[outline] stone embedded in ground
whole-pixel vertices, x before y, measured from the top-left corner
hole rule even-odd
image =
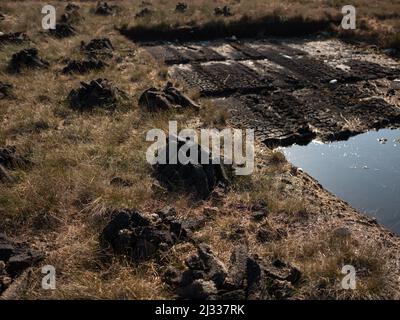
[[[136,13],[135,18],[142,18],[150,16],[153,14],[153,11],[148,8],[144,8],[142,9],[138,12]]]
[[[180,2],[176,5],[175,11],[178,12],[182,13],[186,12],[186,11],[188,7],[188,5],[186,3]]]
[[[259,242],[264,243],[270,242],[273,241],[278,241],[285,237],[286,235],[284,231],[285,230],[278,229],[268,226],[262,226],[257,232],[257,233],[256,237]]]
[[[0,81],[0,100],[7,98],[12,98],[13,96],[12,92],[13,86],[11,84],[5,83],[4,83]]]
[[[25,33],[21,32],[18,32],[14,33],[9,33],[1,34],[0,37],[0,44],[21,44],[29,41],[29,38]]]
[[[166,267],[162,274],[162,276],[165,282],[169,285],[174,286],[178,286],[181,281],[181,273],[179,270],[172,266],[167,266],[169,267]]]
[[[153,219],[153,217],[147,216],[135,210],[123,210],[113,213],[114,216],[108,225],[104,229],[101,235],[101,243],[105,246],[109,244],[116,254],[122,254],[130,257],[132,261],[139,262],[158,257],[161,254],[166,252],[176,243],[180,240],[179,235],[174,234],[169,224],[160,219]]]
[[[96,107],[101,107],[107,109],[115,109],[118,105],[118,103],[127,98],[126,94],[115,86],[109,81],[106,79],[96,79],[98,80],[93,80],[89,83],[81,82],[81,87],[77,89],[73,89],[70,93],[68,97],[71,106],[82,111],[94,109],[92,108]]]
[[[113,177],[110,182],[111,186],[112,185],[123,187],[132,187],[134,184],[134,182],[130,180],[119,177]]]
[[[56,24],[56,28],[54,29],[50,29],[49,32],[52,36],[59,38],[63,38],[70,37],[76,35],[76,30],[71,24],[67,22],[68,23],[60,23]]]
[[[222,287],[227,276],[227,270],[225,266],[214,254],[209,246],[205,244],[200,244],[198,247],[198,253],[199,257],[203,262],[205,266],[205,271],[207,274],[207,278],[211,280],[215,283],[216,287],[218,288]]]
[[[229,6],[225,6],[222,8],[218,7],[214,9],[214,11],[215,15],[219,16],[223,16],[228,17],[234,15],[231,12],[231,8]]]
[[[78,73],[82,74],[87,73],[91,71],[96,71],[104,69],[107,65],[104,61],[96,59],[90,59],[88,60],[73,60],[69,62],[67,66],[63,68],[62,72],[65,74],[72,73]]]
[[[190,108],[199,109],[199,106],[192,100],[184,94],[177,89],[173,87],[171,83],[168,83],[165,88],[161,90],[154,88],[150,88],[143,92],[139,99],[139,106],[148,111],[153,112],[163,110],[167,110],[173,108]]]
[[[251,216],[252,220],[256,222],[260,222],[264,220],[263,219],[267,217],[267,213],[264,211],[256,211],[251,214]]]
[[[194,193],[199,197],[204,199],[210,196],[213,190],[219,185],[227,186],[230,183],[224,165],[220,164],[212,164],[212,155],[203,150],[200,145],[184,140],[178,137],[173,137],[171,141],[170,137],[165,148],[159,152],[166,154],[167,164],[157,164],[154,166],[156,178],[171,191],[181,191],[189,193]],[[197,148],[198,152],[197,164],[187,163],[189,164],[183,164],[179,162],[176,164],[170,164],[174,156],[174,155],[169,156],[169,145],[172,141],[177,141],[177,151],[186,144],[189,147],[186,155],[189,156],[189,150],[192,148]],[[201,164],[201,159],[203,158],[208,159],[208,164]]]
[[[49,67],[49,63],[41,58],[39,57],[37,48],[30,48],[28,49],[24,49],[17,53],[13,54],[8,67],[9,71],[15,73],[19,73],[25,69],[41,69]]]
[[[179,297],[184,299],[199,298],[196,294],[195,289],[200,291],[199,295],[206,299],[241,300],[248,299],[252,300],[279,299],[284,299],[292,297],[295,292],[295,286],[299,281],[301,277],[301,272],[296,268],[280,260],[268,261],[261,260],[258,256],[250,255],[247,247],[243,245],[235,248],[231,256],[228,268],[215,256],[208,245],[201,243],[197,246],[199,252],[188,257],[185,262],[188,269],[181,271],[173,268],[164,274],[165,280],[174,287]],[[199,282],[209,284],[213,288],[212,293],[204,294],[203,289]]]
[[[30,160],[23,156],[18,154],[15,146],[3,146],[5,147],[0,147],[0,165],[1,165],[8,169],[15,169],[19,167],[25,168],[26,167],[32,164]]]
[[[0,183],[4,183],[11,182],[12,180],[12,178],[8,173],[5,168],[1,165],[0,166]]]
[[[77,5],[70,3],[65,7],[64,13],[61,15],[60,22],[63,23],[71,23],[69,24],[75,23],[81,20],[82,18],[79,12],[80,7]]]
[[[213,281],[207,281],[200,279],[194,281],[186,287],[181,287],[177,289],[177,294],[182,298],[190,300],[208,300],[213,298],[218,292]]]
[[[97,6],[95,10],[95,14],[108,16],[106,15],[112,15],[116,14],[119,8],[118,6],[114,5],[110,5],[106,2],[98,2]]]
[[[95,58],[99,57],[108,58],[112,57],[114,49],[114,48],[111,42],[108,38],[95,38],[90,41],[90,42],[86,44],[86,43],[82,41],[81,45],[81,49],[90,57]]]
[[[30,267],[35,265],[44,259],[44,255],[40,252],[30,249],[27,245],[23,244],[19,244],[12,241],[5,236],[5,234],[0,233],[0,294],[10,285],[12,281],[16,279],[21,273]]]

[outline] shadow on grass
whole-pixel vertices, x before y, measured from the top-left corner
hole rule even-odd
[[[331,31],[332,25],[340,23],[340,18],[327,16],[319,19],[313,19],[296,16],[287,18],[274,15],[255,19],[245,16],[238,20],[225,22],[220,20],[216,21],[212,21],[199,26],[174,26],[161,23],[153,26],[143,26],[141,25],[132,27],[124,26],[119,29],[122,34],[132,40],[141,42],[162,41],[172,41],[176,40],[185,41],[196,41],[217,39],[235,36],[238,38],[254,38],[268,36],[298,36],[311,34],[323,31]]]

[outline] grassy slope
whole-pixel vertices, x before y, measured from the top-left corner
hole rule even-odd
[[[2,1],[0,7],[7,17],[0,25],[3,31],[27,31],[41,55],[51,62],[50,70],[26,72],[20,75],[10,75],[5,70],[7,62],[12,54],[24,46],[6,46],[0,50],[0,80],[14,85],[17,100],[0,101],[0,145],[8,144],[17,146],[20,152],[29,154],[35,165],[30,169],[10,172],[18,181],[11,184],[0,184],[0,229],[19,240],[25,240],[48,252],[46,263],[56,266],[58,277],[58,289],[54,292],[45,292],[40,289],[40,271],[34,274],[26,298],[96,298],[141,299],[167,298],[172,295],[160,279],[158,266],[152,261],[136,266],[127,265],[125,261],[118,260],[105,264],[99,257],[98,234],[107,221],[106,208],[135,207],[150,213],[168,203],[175,205],[180,215],[201,214],[208,206],[219,206],[219,214],[213,225],[206,228],[198,236],[211,244],[222,260],[226,260],[235,242],[220,237],[220,232],[229,232],[239,224],[246,226],[250,245],[254,251],[266,257],[279,255],[299,265],[304,272],[306,281],[299,290],[300,297],[369,297],[380,296],[393,297],[395,292],[388,283],[390,279],[384,272],[392,266],[377,261],[379,255],[386,254],[376,242],[352,242],[333,245],[328,232],[322,236],[317,232],[301,238],[290,235],[287,239],[267,245],[259,245],[254,237],[258,227],[251,223],[238,204],[242,203],[247,208],[261,199],[267,200],[272,213],[283,214],[289,221],[296,221],[303,216],[318,213],[299,195],[286,196],[281,193],[282,185],[275,177],[288,172],[291,168],[279,155],[266,151],[258,154],[259,160],[269,165],[260,167],[252,178],[240,180],[221,203],[206,202],[196,203],[185,197],[161,193],[150,175],[151,169],[145,161],[144,133],[150,128],[165,128],[168,120],[177,119],[182,126],[202,123],[191,111],[183,114],[169,113],[152,117],[139,111],[136,99],[145,87],[164,84],[166,75],[165,69],[115,31],[114,27],[136,22],[132,17],[140,8],[136,1],[118,2],[125,10],[116,17],[102,17],[91,14],[94,3],[82,2],[81,14],[86,18],[78,27],[79,35],[58,41],[42,33],[40,29],[40,3],[27,1],[22,2]],[[98,110],[91,113],[79,113],[70,109],[64,101],[70,90],[78,86],[80,81],[87,81],[104,76],[131,95],[129,107],[109,114]],[[81,76],[67,76],[59,74],[66,57],[80,57],[79,44],[92,38],[108,36],[116,48],[116,55],[106,70]],[[243,14],[255,16],[266,13],[283,14],[300,13],[306,15],[325,14],[321,7],[340,6],[342,1],[272,1],[248,0],[234,6],[235,20]],[[138,23],[202,23],[213,19],[213,7],[223,1],[195,1],[185,16],[174,13],[169,0],[153,1],[156,15]],[[342,292],[336,287],[342,261],[349,259],[369,268],[373,274],[364,279],[357,292]],[[166,259],[173,264],[181,265],[183,257],[194,249],[189,245],[177,245]],[[226,115],[206,104],[211,112],[202,112],[202,121],[208,125],[225,122]],[[116,175],[135,181],[134,186],[125,188],[110,185],[109,181]],[[386,13],[382,5],[375,7],[369,5],[363,10],[372,16]],[[390,2],[394,6],[388,10],[395,13],[400,1]],[[55,2],[55,6],[62,12],[65,3]]]

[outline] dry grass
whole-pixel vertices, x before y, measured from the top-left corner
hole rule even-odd
[[[138,25],[202,24],[211,21],[230,21],[241,18],[245,15],[255,18],[270,14],[284,17],[299,13],[306,17],[326,17],[334,14],[344,1],[270,1],[250,0],[232,4],[235,15],[227,19],[214,17],[213,8],[227,3],[221,0],[192,1],[187,14],[174,13],[171,1],[155,0],[151,3],[156,13],[148,18],[132,20],[133,15],[140,9],[140,1],[118,1],[125,10],[119,15],[107,18],[96,16],[90,13],[94,3],[80,2],[84,22],[79,23],[77,36],[61,40],[50,38],[40,30],[41,3],[36,1],[13,2],[1,1],[0,10],[8,16],[0,25],[3,32],[26,31],[43,57],[49,61],[51,66],[48,70],[28,71],[18,75],[9,75],[6,70],[7,62],[13,53],[29,45],[14,46],[8,45],[0,48],[0,80],[14,85],[17,99],[0,103],[0,145],[15,145],[33,160],[33,167],[9,172],[16,180],[12,184],[0,184],[0,230],[19,240],[25,240],[48,253],[46,263],[54,265],[58,273],[57,291],[48,293],[40,289],[40,270],[36,270],[30,284],[30,289],[25,298],[87,299],[155,299],[170,298],[171,294],[161,281],[159,267],[153,261],[137,266],[128,265],[123,260],[103,261],[99,254],[98,234],[108,221],[107,208],[136,207],[149,213],[166,204],[174,204],[179,214],[201,214],[204,207],[213,205],[212,201],[197,204],[185,197],[174,195],[165,196],[154,191],[151,170],[145,159],[144,133],[151,128],[167,128],[168,120],[178,119],[181,126],[200,122],[193,112],[175,113],[164,113],[154,116],[141,113],[137,105],[137,98],[144,89],[150,86],[162,86],[167,78],[166,66],[160,66],[146,53],[120,35],[115,28],[131,23]],[[340,297],[331,281],[336,274],[338,262],[350,258],[355,263],[367,264],[378,280],[382,280],[385,266],[379,267],[373,260],[375,256],[369,248],[351,243],[342,247],[331,246],[328,239],[312,238],[301,243],[295,239],[279,242],[273,248],[257,244],[255,238],[256,227],[235,206],[240,203],[250,207],[252,203],[266,201],[271,212],[287,214],[294,221],[309,213],[302,198],[295,195],[289,199],[281,192],[283,184],[275,179],[277,174],[288,172],[289,166],[280,152],[271,152],[263,159],[259,159],[262,166],[253,177],[238,179],[220,209],[220,215],[199,236],[212,245],[222,259],[228,259],[235,242],[220,237],[220,231],[231,232],[234,225],[247,227],[250,233],[248,243],[257,251],[267,256],[278,254],[301,265],[310,281],[303,289],[305,297]],[[81,113],[71,110],[65,101],[70,90],[79,86],[79,82],[104,77],[109,79],[130,96],[129,104],[113,112],[97,111]],[[115,56],[106,70],[82,75],[64,75],[60,73],[66,57],[83,58],[79,49],[80,41],[87,41],[96,37],[109,37],[116,49]],[[375,6],[359,0],[353,2],[360,7],[360,14],[383,21],[396,28],[396,19],[387,17],[383,5]],[[224,126],[228,119],[226,112],[206,104],[200,119],[206,127]],[[377,297],[382,290],[369,279],[356,297]],[[172,250],[171,263],[178,266],[192,248],[178,246]],[[133,181],[132,187],[110,186],[110,180],[116,176]],[[390,7],[389,12],[399,12],[400,1],[385,1]],[[325,277],[329,280],[323,290],[313,291]],[[66,3],[53,2],[61,11]],[[396,46],[398,36],[392,40]]]

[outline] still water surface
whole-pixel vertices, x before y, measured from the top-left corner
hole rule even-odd
[[[328,190],[370,216],[376,217],[378,221],[389,229],[400,235],[400,130],[385,129],[377,131],[371,131],[351,138],[347,141],[323,144],[315,141],[306,146],[295,145],[282,149],[288,160],[296,166],[302,169],[316,179]]]

